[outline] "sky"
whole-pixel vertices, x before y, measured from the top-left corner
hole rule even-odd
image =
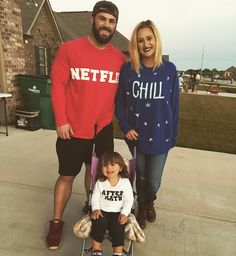
[[[163,54],[168,54],[170,60],[176,65],[178,70],[214,68],[218,70],[225,70],[232,66],[236,66],[236,0],[200,0],[196,1],[190,0],[138,0],[112,0],[117,6],[120,12],[117,30],[129,39],[136,24],[144,20],[151,19],[157,26],[161,35],[163,46]],[[97,1],[95,0],[49,0],[54,11],[92,11],[93,7]]]

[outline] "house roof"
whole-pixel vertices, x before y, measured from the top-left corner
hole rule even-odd
[[[51,8],[50,4],[48,0],[37,0],[37,6],[33,5],[35,4],[31,0],[29,5],[26,0],[19,0],[22,15],[23,31],[23,35],[31,35],[31,31],[38,16],[44,4],[46,3],[49,9],[51,14],[51,18],[55,24],[57,30],[62,41],[67,41],[84,35],[88,35],[91,30],[91,21],[90,23],[91,12],[86,11],[84,12],[53,12]],[[128,51],[128,39],[116,30],[111,42],[113,43],[113,45],[125,53],[129,52]]]
[[[83,11],[79,12],[54,12],[55,17],[61,33],[64,41],[66,41],[82,36],[87,35],[90,33],[91,29],[91,21],[90,23],[91,12],[86,11]],[[111,41],[113,45],[122,51],[126,53],[128,52],[128,42],[129,42],[127,38],[117,31],[116,31]]]
[[[31,26],[35,18],[38,14],[42,7],[44,0],[38,0],[37,3],[38,5],[36,6],[32,3],[34,2],[29,2],[29,4],[27,4],[27,1],[23,0],[21,0],[19,1],[20,5],[22,17],[23,33],[23,34],[27,34],[27,32]]]
[[[236,72],[236,67],[232,66],[231,67],[226,70],[226,71],[231,72]]]
[[[51,6],[48,0],[45,0],[29,1],[28,4],[26,0],[19,0],[21,11],[22,20],[23,32],[24,35],[31,35],[31,30],[33,27],[37,19],[40,12],[44,5],[45,3],[50,17],[49,18],[52,22],[52,23],[55,27],[56,31],[57,31],[59,36],[61,39],[62,41],[62,37],[59,29],[54,16]],[[33,4],[36,3],[37,3],[37,5]]]

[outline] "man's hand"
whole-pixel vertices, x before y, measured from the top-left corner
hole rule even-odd
[[[132,140],[137,140],[138,139],[138,135],[137,131],[136,131],[133,129],[132,129],[128,131],[125,136],[126,136],[127,139]]]
[[[91,213],[91,218],[95,220],[99,218],[99,217],[103,217],[101,210],[96,210]]]
[[[128,217],[123,214],[120,214],[118,220],[118,222],[122,225],[123,225],[127,222],[128,218]]]
[[[66,124],[64,125],[58,126],[57,129],[57,133],[58,137],[60,137],[62,139],[70,139],[74,134],[73,130],[70,124]]]

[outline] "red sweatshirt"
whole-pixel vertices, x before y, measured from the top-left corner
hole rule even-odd
[[[97,125],[97,133],[112,121],[114,109],[114,103],[118,85],[118,81],[121,67],[125,61],[125,56],[117,49],[110,44],[104,49],[99,49],[93,46],[89,41],[87,37],[81,37],[81,38],[66,42],[59,49],[52,66],[52,76],[51,98],[57,126],[69,123],[72,127],[75,137],[82,138],[94,138],[95,125]]]

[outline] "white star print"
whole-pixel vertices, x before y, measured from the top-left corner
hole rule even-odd
[[[170,93],[172,93],[172,89],[170,89]]]
[[[128,95],[130,95],[130,92],[125,93]]]
[[[167,104],[170,102],[166,101]]]
[[[168,76],[167,79],[168,80],[171,78]]]
[[[169,139],[164,140],[167,142],[169,142]]]
[[[138,74],[138,77],[141,77],[141,74]]]
[[[165,123],[168,124],[168,121],[166,119]]]
[[[160,124],[158,122],[157,126],[160,127]]]
[[[147,126],[147,122],[144,122],[144,125]]]
[[[155,75],[157,75],[156,71],[154,74]]]
[[[140,113],[135,113],[136,117],[139,117]]]
[[[151,107],[151,103],[146,103],[146,107]]]
[[[153,140],[153,138],[149,138],[149,142],[152,142]]]

